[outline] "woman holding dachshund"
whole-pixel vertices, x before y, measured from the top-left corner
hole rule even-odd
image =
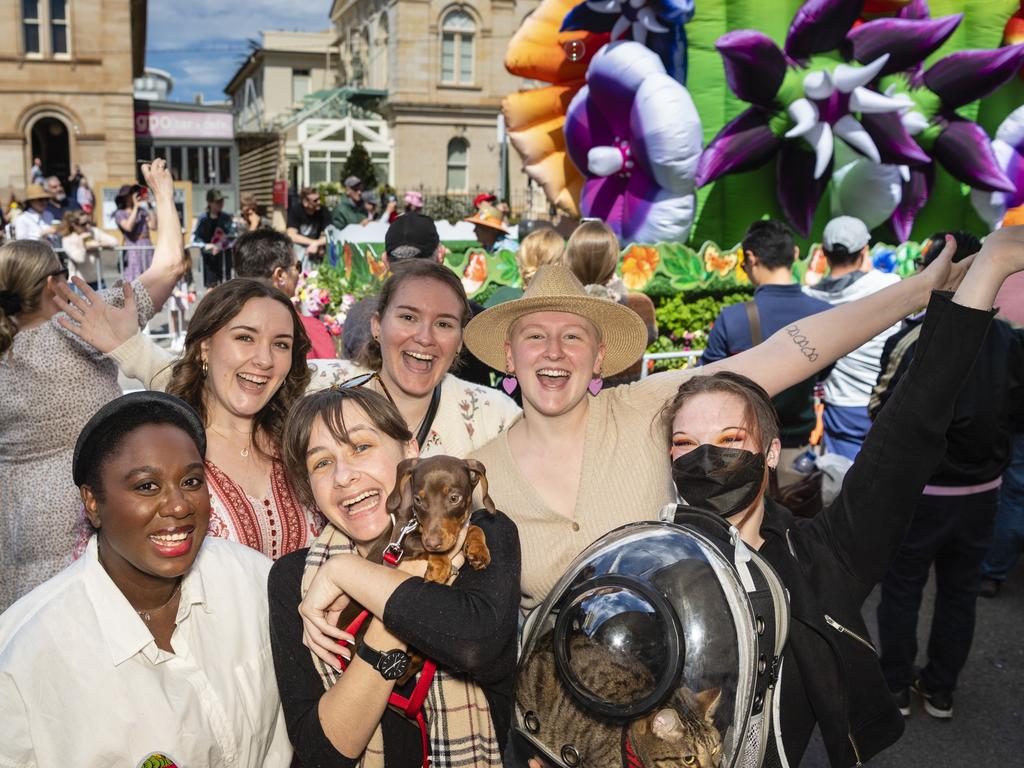
[[[324,513],[329,523],[311,547],[283,556],[271,570],[269,585],[271,634],[275,666],[289,734],[303,766],[424,766],[428,752],[435,763],[499,767],[510,720],[515,656],[520,555],[516,526],[501,513],[476,512],[470,519],[484,531],[492,560],[486,568],[456,570],[447,585],[424,582],[425,561],[402,560],[396,569],[365,560],[376,540],[390,532],[391,520],[386,501],[396,487],[398,463],[418,455],[417,444],[402,415],[389,400],[364,386],[333,387],[305,397],[292,408],[285,427],[282,454],[297,493]],[[411,697],[417,681],[398,687],[396,681],[406,669],[411,647],[438,664],[427,694],[422,720],[410,719],[388,705],[392,693]],[[369,623],[361,642],[337,626],[340,612],[353,600],[369,611]],[[451,552],[460,552],[467,528],[451,532],[456,542]]]

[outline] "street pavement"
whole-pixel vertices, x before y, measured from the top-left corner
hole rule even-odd
[[[1024,766],[1024,566],[1024,562],[1011,575],[996,599],[978,599],[977,623],[971,654],[954,695],[954,716],[949,722],[928,717],[917,697],[912,702],[913,711],[903,737],[895,744],[865,764],[873,768],[903,768],[988,766],[999,767]],[[925,593],[919,621],[919,666],[924,664],[934,598],[934,572]],[[801,764],[801,768],[829,768],[828,760],[820,741],[814,741]],[[876,610],[880,595],[877,588],[865,605],[864,615],[877,647]]]

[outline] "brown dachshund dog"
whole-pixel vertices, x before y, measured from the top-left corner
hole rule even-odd
[[[404,459],[398,466],[395,488],[387,499],[386,507],[395,517],[395,528],[398,532],[415,517],[419,525],[403,539],[402,546],[406,557],[426,557],[429,563],[424,580],[441,583],[446,583],[453,571],[449,554],[457,542],[463,528],[468,525],[463,551],[467,562],[477,571],[490,564],[490,555],[482,529],[468,523],[473,510],[473,491],[479,484],[484,508],[493,516],[497,511],[489,496],[485,468],[480,462],[470,459],[462,460],[447,456]]]
[[[428,567],[424,580],[446,584],[452,572],[452,564],[448,556],[473,510],[473,493],[476,486],[480,485],[483,506],[493,515],[497,511],[488,494],[485,468],[479,461],[462,460],[447,456],[437,456],[422,459],[414,458],[403,460],[396,469],[396,485],[386,502],[386,508],[392,515],[393,521],[372,544],[365,559],[378,564],[382,563],[386,549],[398,540],[402,532],[415,517],[418,524],[414,530],[401,538],[402,559],[428,559]],[[473,569],[484,569],[491,561],[483,530],[470,524],[462,551]],[[339,618],[338,626],[345,630],[364,609],[352,601]],[[397,682],[399,686],[419,672],[423,663],[422,657],[410,648],[411,662],[407,671]],[[356,634],[356,646],[361,641],[366,629],[365,622]]]

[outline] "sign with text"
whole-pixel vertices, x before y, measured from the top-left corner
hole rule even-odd
[[[135,113],[134,133],[136,137],[194,139],[233,139],[233,117],[230,113],[210,112],[172,111],[143,111]]]

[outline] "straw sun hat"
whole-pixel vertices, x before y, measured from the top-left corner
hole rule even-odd
[[[465,221],[494,229],[506,234],[510,232],[503,222],[501,214],[494,206],[488,205],[481,205],[477,212],[463,220]]]
[[[634,311],[611,300],[589,296],[570,269],[561,265],[547,265],[540,268],[527,288],[522,298],[499,304],[475,316],[465,328],[463,341],[474,355],[492,368],[501,371],[507,369],[504,346],[512,325],[521,317],[538,311],[555,311],[576,314],[590,321],[599,329],[605,353],[601,372],[603,376],[612,376],[626,369],[639,359],[646,348],[647,332],[644,322]]]

